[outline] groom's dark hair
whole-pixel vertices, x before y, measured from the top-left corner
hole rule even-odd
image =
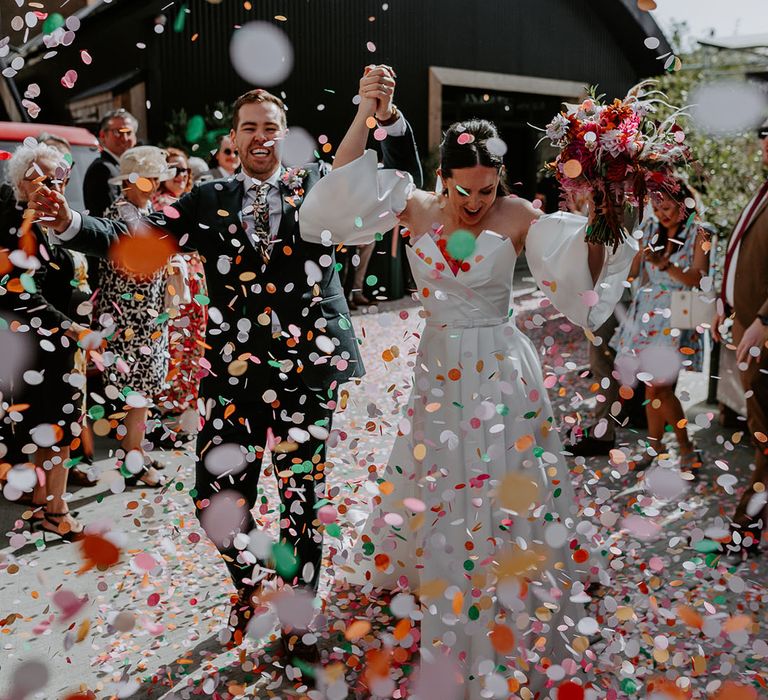
[[[244,104],[269,102],[274,104],[280,109],[282,116],[283,127],[287,126],[286,108],[284,102],[278,97],[263,89],[258,88],[249,91],[237,98],[233,105],[232,127],[236,131],[239,124],[239,111]]]

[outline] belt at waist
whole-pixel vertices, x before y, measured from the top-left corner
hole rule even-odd
[[[436,328],[443,328],[447,329],[458,328],[466,328],[489,327],[504,325],[510,320],[510,317],[504,316],[500,317],[472,319],[468,318],[464,319],[457,319],[442,321],[430,319],[426,320],[426,326]]]

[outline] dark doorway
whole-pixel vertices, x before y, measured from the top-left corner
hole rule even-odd
[[[562,107],[563,98],[552,96],[512,92],[494,92],[463,87],[445,86],[442,93],[442,124],[444,129],[453,122],[473,118],[487,119],[497,126],[501,138],[507,145],[508,149],[504,159],[510,184],[515,194],[532,199],[539,189],[536,184],[542,177],[542,169],[546,161],[553,158],[553,152],[545,142],[535,147],[543,134],[530,124],[543,128]]]

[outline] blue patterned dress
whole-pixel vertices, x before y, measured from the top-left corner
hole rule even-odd
[[[703,349],[702,336],[694,330],[672,329],[670,322],[672,291],[690,289],[679,281],[671,277],[668,271],[662,271],[643,258],[638,278],[639,282],[628,311],[609,343],[617,352],[617,356],[630,354],[638,358],[646,348],[664,346],[672,349],[678,353],[681,366],[691,371],[703,371]],[[702,228],[701,221],[692,221],[672,238],[680,244],[670,257],[670,262],[684,270],[693,265],[697,233]],[[642,248],[647,247],[658,231],[658,221],[652,218],[644,228]]]

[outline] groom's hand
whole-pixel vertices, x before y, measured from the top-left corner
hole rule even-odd
[[[381,65],[366,66],[363,78],[360,82],[361,107],[365,101],[365,108],[370,111],[368,116],[373,116],[380,121],[385,121],[392,115],[392,103],[395,87],[394,71],[387,66]]]
[[[51,228],[58,233],[63,233],[72,224],[72,212],[64,195],[45,186],[41,186],[31,197],[28,208],[35,212],[34,218],[42,224]]]

